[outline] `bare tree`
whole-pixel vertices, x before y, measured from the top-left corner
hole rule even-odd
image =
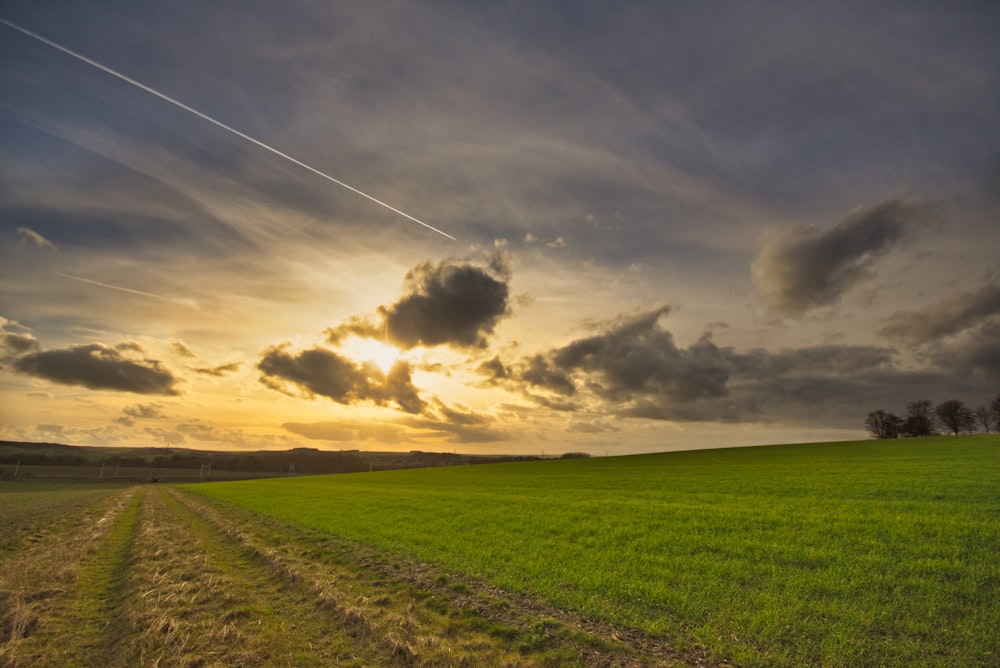
[[[931,436],[936,434],[937,426],[932,402],[928,398],[907,403],[907,415],[900,429],[900,435],[912,437]]]
[[[937,416],[943,425],[956,436],[964,431],[970,433],[976,429],[976,418],[974,413],[961,400],[948,400],[938,404],[935,410]]]
[[[880,409],[868,414],[865,423],[865,427],[874,438],[884,439],[897,438],[903,421],[896,415]]]
[[[990,409],[992,413],[993,417],[993,421],[996,426],[997,431],[1000,432],[1000,393],[993,400],[990,405]]]
[[[994,421],[994,416],[992,410],[985,405],[981,404],[975,411],[975,416],[984,429],[985,433],[989,434],[991,425]]]

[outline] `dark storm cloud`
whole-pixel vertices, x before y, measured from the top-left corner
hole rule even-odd
[[[896,312],[887,319],[885,326],[879,331],[882,335],[914,346],[936,342],[977,326],[1000,314],[1000,285],[988,284],[973,292],[965,292],[952,295],[936,303],[919,310]]]
[[[177,379],[160,361],[151,359],[135,360],[124,357],[119,350],[96,343],[73,346],[68,348],[34,352],[20,357],[13,365],[17,371],[62,384],[79,385],[92,389],[102,389],[147,394],[179,395],[175,386]]]
[[[752,266],[753,279],[767,307],[778,315],[799,316],[811,309],[836,303],[846,291],[871,274],[873,263],[911,234],[918,225],[927,218],[929,207],[900,200],[891,200],[872,207],[856,211],[827,231],[804,227],[796,227],[777,233],[766,239]]]
[[[427,346],[447,345],[459,347],[485,347],[488,339],[501,319],[509,314],[509,287],[511,261],[505,250],[498,248],[483,267],[470,261],[445,260],[439,263],[423,262],[411,268],[404,279],[404,295],[392,305],[378,307],[381,323],[370,317],[356,316],[337,326],[326,329],[328,343],[337,344],[350,334],[368,338],[386,339],[405,349],[420,345]]]
[[[288,393],[286,382],[290,383],[309,396],[319,395],[327,397],[339,403],[348,405],[369,401],[381,406],[394,401],[403,411],[416,414],[421,412],[425,405],[411,381],[410,366],[404,361],[397,361],[386,375],[374,365],[367,362],[358,364],[332,351],[317,347],[294,354],[288,353],[287,344],[268,349],[256,367],[265,374],[259,380],[270,388]]]

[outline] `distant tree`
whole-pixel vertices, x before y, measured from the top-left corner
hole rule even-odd
[[[997,431],[1000,432],[1000,394],[998,394],[996,398],[994,398],[990,405],[990,409],[992,413],[993,417],[993,421]]]
[[[956,436],[963,432],[971,433],[976,427],[976,418],[974,413],[961,400],[948,400],[941,403],[936,407],[935,411],[938,418],[943,425]]]
[[[897,438],[903,423],[902,419],[894,414],[879,409],[868,414],[865,423],[865,427],[874,438],[884,439]]]
[[[937,429],[933,405],[930,399],[917,400],[907,403],[907,415],[900,429],[900,435],[911,437],[934,436]]]
[[[592,456],[588,453],[584,452],[567,452],[561,455],[560,459],[578,459],[589,458]]]
[[[990,407],[981,404],[975,411],[975,417],[988,435],[990,432],[990,428],[994,421],[994,416]]]

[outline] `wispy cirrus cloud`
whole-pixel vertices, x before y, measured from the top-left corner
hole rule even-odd
[[[36,248],[58,251],[58,248],[50,241],[37,232],[27,227],[18,227],[17,232],[21,238],[22,242],[30,245]]]

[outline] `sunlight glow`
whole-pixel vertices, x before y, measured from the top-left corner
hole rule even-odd
[[[364,338],[352,338],[347,343],[344,350],[349,356],[358,361],[370,361],[376,364],[386,374],[402,353],[398,348],[377,340]]]

